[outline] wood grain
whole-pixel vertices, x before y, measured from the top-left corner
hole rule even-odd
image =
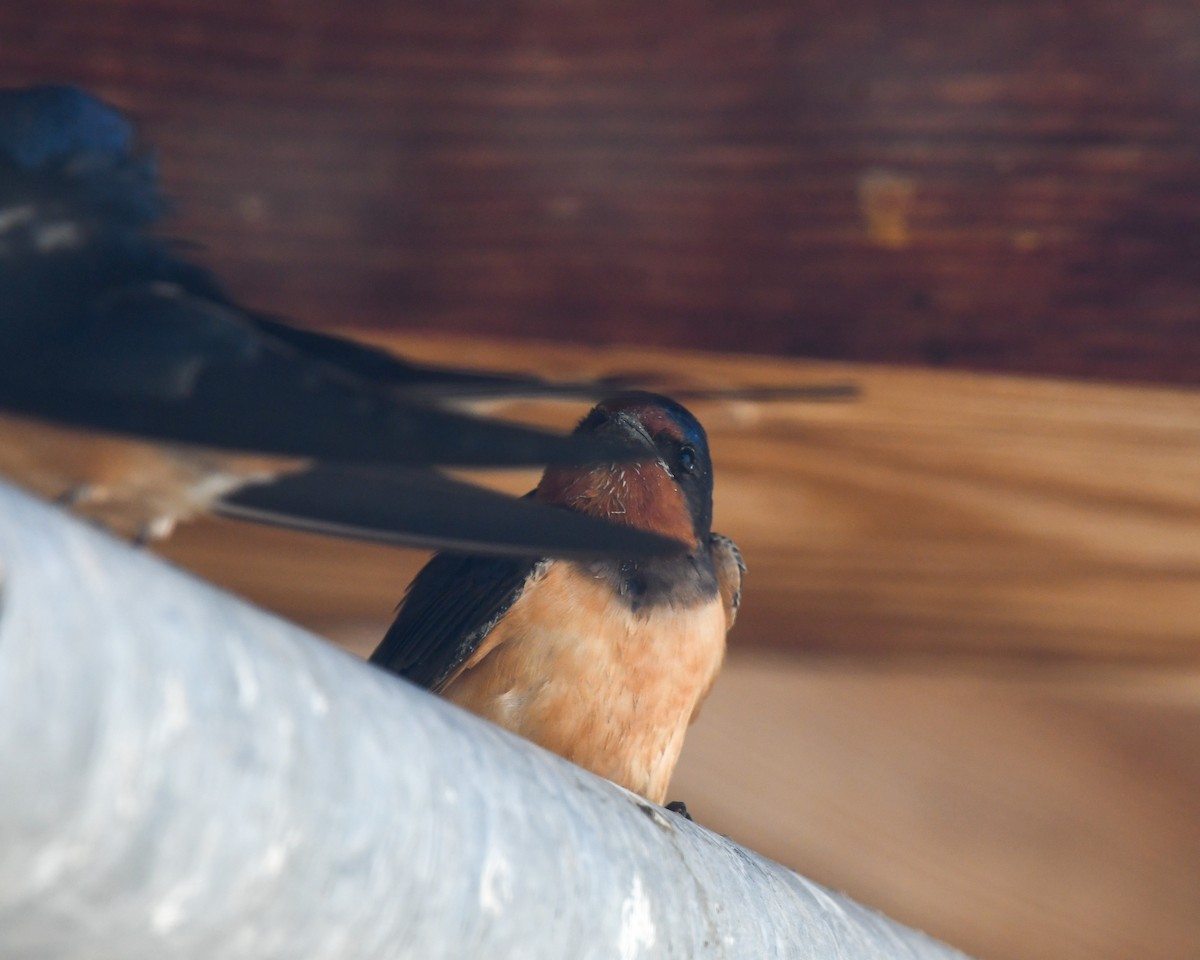
[[[1200,57],[1200,8],[1187,0],[1053,4],[1009,0],[823,3],[632,4],[611,0],[569,6],[551,0],[425,5],[310,1],[282,4],[171,0],[8,0],[0,9],[0,83],[64,78],[92,86],[142,117],[184,217],[171,229],[211,248],[209,259],[247,300],[321,326],[350,324],[698,347],[1194,384],[1200,380]]]
[[[699,821],[982,958],[1073,960],[1154,958],[1191,960],[1200,941],[1200,915],[1195,908],[1200,887],[1200,710],[1196,705],[1120,704],[1079,696],[1073,685],[1035,687],[995,676],[929,678],[814,668],[777,657],[744,656],[731,659],[690,736],[670,795],[685,798]],[[1189,676],[1193,692],[1200,692],[1200,672]]]
[[[975,658],[1027,666],[1071,667],[1200,665],[1200,393],[877,367],[858,367],[617,348],[589,351],[559,345],[409,336],[387,338],[387,343],[423,360],[554,371],[563,376],[661,370],[679,386],[857,381],[863,396],[849,403],[704,402],[692,404],[709,431],[716,465],[715,527],[738,541],[750,567],[742,613],[731,640],[735,645],[773,645],[810,658],[847,656],[926,669],[970,669]],[[510,415],[566,427],[586,409],[578,405],[509,407]],[[366,570],[372,564],[398,565],[390,602],[413,567],[370,549],[355,574],[355,596],[377,577]],[[537,474],[519,472],[485,478],[515,493],[532,488]],[[334,615],[338,607],[316,583],[301,601]]]

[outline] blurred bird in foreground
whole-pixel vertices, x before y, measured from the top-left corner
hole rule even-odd
[[[550,550],[566,554],[653,553],[672,546],[661,538],[452,480],[432,467],[586,463],[630,456],[631,450],[598,438],[561,436],[460,412],[452,403],[460,397],[525,395],[549,388],[539,379],[418,366],[351,341],[295,328],[233,304],[210,274],[178,257],[172,246],[147,232],[166,210],[151,157],[136,149],[132,125],[115,110],[72,87],[40,87],[0,93],[0,409],[19,415],[0,421],[0,471],[46,495],[68,500],[127,533],[145,538],[167,534],[176,521],[205,510],[310,530],[385,541],[499,551]],[[112,434],[154,442],[133,444]],[[44,420],[72,429],[51,431]]]
[[[676,553],[645,559],[631,557],[588,561],[506,558],[439,553],[421,570],[410,585],[394,622],[370,660],[659,804],[663,802],[688,727],[716,678],[740,601],[744,564],[733,542],[711,531],[713,472],[705,431],[687,409],[664,397],[643,393],[602,402],[580,423],[575,436],[640,444],[646,455],[640,462],[548,467],[531,497],[535,502],[618,523],[688,544]]]
[[[506,496],[447,476],[435,468],[582,464],[627,459],[637,452],[594,434],[562,436],[464,412],[471,402],[530,396],[594,398],[614,392],[612,380],[560,384],[536,377],[417,365],[360,343],[295,327],[236,305],[209,273],[179,256],[179,248],[150,232],[167,211],[152,157],[137,146],[133,126],[119,111],[72,87],[43,86],[0,93],[0,473],[142,541],[167,535],[178,521],[206,512],[354,538],[483,552],[572,556],[642,556],[673,550],[673,544],[643,530]],[[773,399],[840,399],[853,390],[838,385],[700,392],[705,395]]]

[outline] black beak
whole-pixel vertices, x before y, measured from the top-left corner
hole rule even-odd
[[[612,413],[598,408],[592,413],[593,422],[590,426],[595,435],[607,438],[627,449],[631,457],[637,458],[639,453],[648,453],[657,456],[657,451],[653,439],[642,423],[633,415],[625,411]]]

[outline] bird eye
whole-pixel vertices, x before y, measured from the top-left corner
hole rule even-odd
[[[689,445],[684,445],[680,450],[678,459],[681,469],[689,474],[694,471],[697,465],[698,459],[695,449]]]

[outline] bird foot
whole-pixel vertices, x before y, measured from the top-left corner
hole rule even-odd
[[[92,484],[80,483],[69,487],[54,497],[54,502],[59,505],[68,508],[77,506],[96,498],[96,490]]]
[[[691,822],[695,822],[688,810],[685,802],[681,801],[673,801],[665,804],[665,809],[682,817]]]

